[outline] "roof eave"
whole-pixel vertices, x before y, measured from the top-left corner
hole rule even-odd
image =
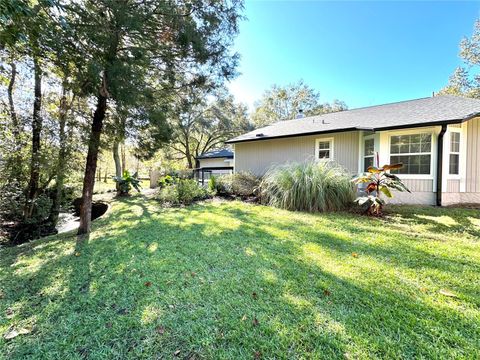
[[[477,113],[472,113],[462,118],[445,120],[438,121],[432,122],[422,122],[414,124],[410,124],[390,126],[373,128],[365,127],[356,127],[319,131],[303,133],[289,134],[277,136],[273,136],[269,137],[268,136],[256,138],[248,139],[241,139],[237,140],[233,139],[226,141],[226,143],[231,144],[266,140],[286,138],[295,137],[301,137],[315,135],[327,134],[351,131],[382,131],[393,130],[422,127],[429,126],[435,126],[452,124],[456,124],[464,122],[476,117],[480,116],[480,112],[475,112]]]
[[[200,159],[198,160],[205,159],[214,159],[223,158],[232,159],[235,157],[232,155],[228,155],[230,156],[210,156],[206,157],[198,156],[200,157],[195,157],[195,159]]]
[[[312,135],[324,134],[340,132],[353,131],[357,130],[357,128],[343,128],[345,129],[341,129],[327,130],[319,131],[303,133],[288,134],[284,135],[274,136],[268,137],[268,136],[249,139],[241,139],[237,140],[233,139],[226,141],[226,143],[232,144],[244,142],[248,142],[265,140],[276,139],[295,137],[311,136]]]

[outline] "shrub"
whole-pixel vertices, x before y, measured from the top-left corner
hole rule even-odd
[[[169,203],[175,205],[183,204],[184,205],[188,205],[196,201],[205,199],[211,196],[211,193],[205,188],[199,185],[197,181],[192,179],[180,179],[177,183],[167,186],[160,190],[158,197],[159,200],[164,203]]]
[[[393,197],[391,190],[404,191],[411,192],[396,175],[388,173],[389,170],[394,170],[402,168],[404,164],[385,165],[380,168],[372,166],[368,168],[366,173],[360,175],[352,180],[356,184],[367,184],[365,190],[366,196],[360,196],[355,200],[360,206],[364,207],[365,212],[369,215],[376,216],[382,215],[382,212],[385,202],[381,197],[382,193],[389,198]]]
[[[208,183],[208,189],[213,193],[217,192],[216,191],[217,184],[216,177],[212,175],[209,180]]]
[[[61,209],[66,210],[72,207],[73,201],[81,195],[81,189],[77,186],[69,184],[65,184],[62,188],[61,204],[60,205]],[[56,195],[57,184],[54,185],[47,189],[46,192],[47,196],[53,200]]]
[[[117,183],[118,187],[118,194],[121,195],[128,195],[131,189],[134,188],[139,192],[140,192],[140,180],[138,179],[138,175],[136,172],[132,175],[130,175],[129,171],[125,170],[122,177],[113,176],[113,180]]]
[[[25,204],[25,198],[24,191],[21,185],[17,181],[12,181],[11,183],[3,185],[0,189],[0,220],[16,221],[20,221],[23,217],[23,211]]]
[[[260,179],[256,176],[248,172],[233,173],[235,174],[219,176],[216,180],[215,189],[219,194],[228,195],[232,195],[243,196],[243,197],[256,195],[260,183]]]
[[[173,184],[176,182],[177,178],[167,174],[167,175],[160,177],[158,181],[158,184],[160,188],[165,188],[165,187]]]
[[[261,190],[261,199],[263,203],[277,207],[290,210],[315,212],[336,211],[344,209],[352,205],[355,195],[354,187],[351,182],[351,176],[341,167],[329,162],[325,162],[310,161],[303,163],[291,163],[272,168],[267,173],[264,177],[260,186]]]

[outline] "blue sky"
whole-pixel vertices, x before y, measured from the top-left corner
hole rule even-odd
[[[429,96],[447,83],[449,76],[461,62],[458,56],[458,46],[462,37],[471,35],[475,19],[480,16],[480,2],[354,2],[246,1],[245,15],[249,18],[241,24],[240,33],[235,42],[235,50],[241,54],[240,76],[228,85],[238,101],[246,103],[251,107],[264,91],[274,83],[285,84],[301,79],[320,92],[322,101],[330,101],[335,98],[343,100],[352,108]]]

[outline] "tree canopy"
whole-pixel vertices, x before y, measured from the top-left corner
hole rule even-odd
[[[274,84],[270,89],[266,90],[259,101],[255,104],[255,108],[251,118],[256,127],[264,126],[278,121],[294,119],[299,111],[301,110],[305,116],[318,115],[331,112],[340,111],[348,109],[347,105],[343,101],[335,100],[329,104],[328,102],[322,103],[320,100],[320,93],[308,85],[302,79],[300,81],[283,86]]]
[[[465,37],[461,40],[459,56],[463,61],[464,65],[456,68],[452,75],[450,77],[447,86],[440,90],[439,94],[446,94],[476,98],[480,98],[480,75],[477,73],[480,65],[480,19],[475,22],[473,33],[470,38]]]
[[[142,1],[132,0],[40,0],[33,2],[26,0],[0,2],[0,37],[2,93],[1,113],[9,118],[1,125],[8,137],[0,142],[1,149],[0,166],[17,180],[20,197],[25,204],[23,223],[32,223],[37,214],[42,213],[37,228],[49,219],[55,223],[57,216],[45,216],[49,212],[58,213],[58,198],[48,194],[52,180],[60,190],[54,192],[61,195],[64,182],[69,180],[71,167],[68,160],[74,155],[71,144],[79,143],[80,157],[85,160],[79,233],[89,233],[91,205],[98,158],[102,147],[112,148],[112,143],[130,141],[138,158],[148,159],[160,148],[170,142],[173,129],[170,119],[174,116],[175,105],[186,91],[199,91],[207,96],[225,81],[235,77],[238,55],[230,50],[242,16],[243,2],[238,0],[216,1],[189,0],[178,2],[159,0]],[[20,171],[17,166],[6,165],[29,163],[29,169]],[[0,187],[6,187],[9,183],[2,181]]]
[[[252,130],[253,128],[249,121],[247,109],[245,105],[236,103],[232,95],[228,94],[224,89],[215,93],[212,100],[205,93],[191,92],[180,98],[171,120],[174,133],[171,148],[178,156],[186,159],[188,168],[193,168],[195,164],[195,157],[214,149],[217,149],[224,146],[225,141],[242,133]]]

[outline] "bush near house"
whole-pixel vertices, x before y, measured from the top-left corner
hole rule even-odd
[[[336,211],[348,208],[353,202],[355,198],[355,194],[354,187],[351,182],[351,176],[340,166],[330,162],[324,162],[310,161],[302,163],[292,163],[272,168],[267,173],[264,177],[260,185],[261,193],[261,202],[265,204],[289,210],[300,211],[317,212]]]
[[[203,187],[199,185],[197,181],[192,179],[179,179],[179,180],[166,186],[160,190],[157,198],[161,202],[165,204],[176,205],[188,205],[193,203],[193,202],[206,199],[212,196],[212,194],[208,189]]]
[[[217,177],[214,181],[214,185],[216,192],[220,195],[224,195],[244,197],[249,197],[257,195],[257,191],[260,183],[260,178],[251,173],[247,172],[240,172],[229,175],[224,175]]]
[[[173,185],[177,180],[177,178],[167,174],[168,175],[162,176],[158,179],[158,185],[160,188],[164,188],[168,186]]]

